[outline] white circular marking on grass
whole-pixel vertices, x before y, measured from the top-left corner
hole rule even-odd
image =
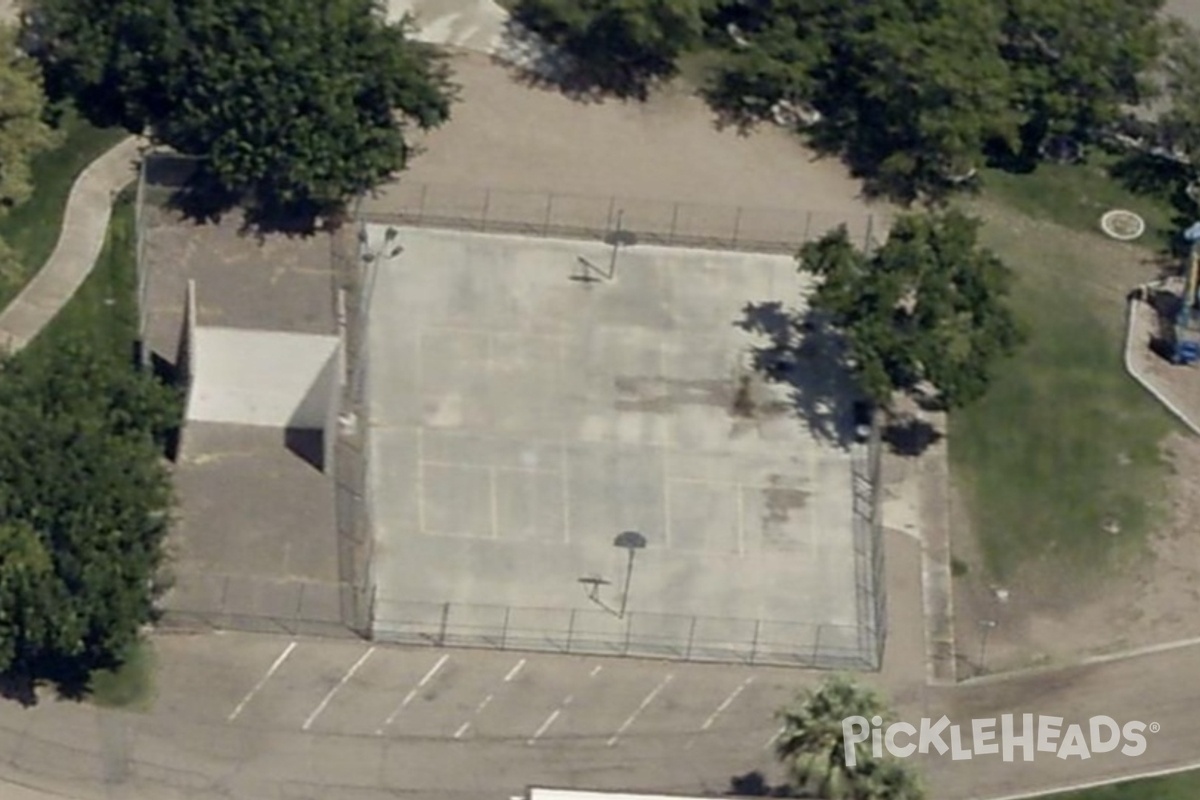
[[[1138,215],[1130,211],[1122,209],[1114,209],[1107,212],[1101,217],[1100,225],[1105,234],[1120,241],[1134,241],[1145,233],[1145,221]]]

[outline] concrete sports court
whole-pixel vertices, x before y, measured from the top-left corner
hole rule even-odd
[[[848,388],[830,359],[815,358],[792,365],[790,383],[764,381],[751,366],[755,350],[770,344],[747,323],[800,302],[806,285],[790,257],[609,244],[398,227],[370,226],[364,239],[374,252],[403,251],[373,260],[365,368],[369,423],[368,511],[376,534],[371,575],[375,591],[374,634],[378,639],[603,653],[651,654],[722,660],[854,661],[862,649],[864,587],[856,569],[852,476]],[[833,423],[826,432],[813,431],[817,417]]]

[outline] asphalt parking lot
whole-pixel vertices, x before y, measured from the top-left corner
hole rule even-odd
[[[218,681],[203,657],[180,663],[161,689],[155,711],[168,713],[174,705],[206,721],[242,729],[289,730],[303,734],[467,744],[482,741],[537,747],[641,748],[652,740],[656,749],[689,750],[710,739],[763,760],[778,729],[772,714],[793,695],[807,673],[746,667],[483,651],[373,646],[369,643],[278,639],[223,634],[222,661],[236,652],[237,667],[223,671]],[[211,687],[201,707],[196,705],[194,678]]]

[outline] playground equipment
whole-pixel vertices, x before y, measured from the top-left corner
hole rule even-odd
[[[1190,245],[1186,269],[1185,282],[1180,304],[1174,327],[1174,344],[1172,356],[1173,364],[1190,365],[1200,360],[1200,298],[1197,293],[1200,289],[1200,221],[1190,226],[1184,233],[1184,238]]]

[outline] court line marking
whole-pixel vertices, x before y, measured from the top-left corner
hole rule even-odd
[[[232,722],[238,717],[253,697],[261,690],[287,659],[297,646],[298,642],[292,641],[275,660],[257,684],[251,689],[228,717],[227,721]]]
[[[337,684],[333,687],[307,719],[302,726],[302,730],[307,731],[336,695],[363,665],[375,651],[376,647],[372,646],[354,663]]]
[[[625,721],[613,736],[607,741],[606,745],[610,747],[614,746],[618,742],[619,738],[636,720],[641,713],[673,679],[673,674],[668,674],[661,683],[646,696],[638,707]]]
[[[377,729],[376,735],[382,735],[387,727],[391,725],[400,712],[416,697],[419,692],[428,682],[434,678],[449,658],[449,654],[443,654],[440,658],[421,679],[415,687],[411,689],[402,701],[389,716],[381,727]]]
[[[496,539],[500,538],[499,525],[499,507],[498,490],[495,467],[488,467],[489,485],[489,495],[491,522],[491,538]]]
[[[745,555],[745,515],[744,486],[739,483],[736,486],[736,501],[737,527],[738,553],[740,557]]]
[[[425,502],[424,504],[425,481],[424,438],[424,427],[416,427],[416,451],[417,468],[415,500],[418,526],[418,531],[426,533]]]

